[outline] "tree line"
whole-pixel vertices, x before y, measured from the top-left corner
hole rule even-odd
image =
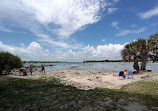
[[[92,62],[123,62],[123,60],[86,60],[88,61],[83,61],[83,63]]]

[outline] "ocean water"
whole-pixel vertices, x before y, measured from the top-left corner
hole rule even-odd
[[[53,66],[49,66],[45,68],[47,72],[60,70],[73,69],[91,70],[95,70],[103,72],[117,72],[127,69],[125,70],[130,70],[134,71],[133,67],[133,63],[128,63],[118,62],[98,63],[84,63],[78,62],[74,62],[72,63],[45,63],[45,65],[51,65]],[[158,72],[158,63],[148,63],[146,67],[147,70],[152,70],[152,72]],[[33,63],[33,65],[37,66],[41,66],[41,63]],[[28,67],[29,64],[27,63],[23,65],[26,67]]]

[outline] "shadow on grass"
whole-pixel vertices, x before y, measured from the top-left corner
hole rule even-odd
[[[54,110],[62,110],[60,111],[67,110],[69,111],[74,110],[88,111],[95,110],[93,111],[108,110],[122,110],[120,111],[132,110],[130,111],[138,110],[142,111],[147,110],[158,110],[158,95],[154,95],[142,94],[138,92],[132,92],[129,90],[125,90],[127,86],[122,89],[123,90],[103,89],[97,88],[93,90],[89,90],[87,91],[78,89],[74,87],[70,86],[66,86],[62,85],[58,79],[52,78],[48,78],[50,79],[43,78],[35,80],[31,79],[17,79],[13,78],[15,79],[9,79],[6,81],[0,83],[0,99],[1,97],[0,106],[0,110],[6,111],[9,110],[17,110],[15,111],[22,110]]]

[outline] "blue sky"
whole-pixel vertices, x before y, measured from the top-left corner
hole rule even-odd
[[[23,60],[32,60],[65,61],[73,61],[96,60],[103,60],[107,59],[112,60],[116,60],[121,59],[120,53],[123,48],[125,44],[133,41],[139,38],[148,38],[152,35],[158,32],[158,0],[46,0],[42,1],[36,0],[16,0],[12,1],[8,0],[0,0],[0,51],[7,51],[19,56]]]

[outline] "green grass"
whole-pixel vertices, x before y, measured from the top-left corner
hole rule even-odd
[[[50,78],[51,79],[43,78],[42,78],[34,80],[30,79],[9,79],[8,81],[2,82],[0,84],[0,111],[9,111],[7,110],[14,111],[24,110],[37,111],[43,111],[47,110],[54,111],[63,111],[67,110],[70,111],[85,110],[89,111],[92,110],[96,111],[105,110],[110,111],[112,110],[125,111],[129,109],[134,108],[134,105],[136,105],[143,109],[140,110],[158,110],[158,81],[149,82],[145,82],[141,81],[142,82],[133,83],[124,87],[120,90],[104,89],[97,88],[93,90],[90,90],[86,91],[75,88],[71,86],[65,86],[61,84],[60,84],[58,79]]]
[[[141,81],[134,83],[132,83],[123,87],[122,90],[133,93],[137,93],[147,95],[158,96],[158,80],[153,80],[155,81]]]

